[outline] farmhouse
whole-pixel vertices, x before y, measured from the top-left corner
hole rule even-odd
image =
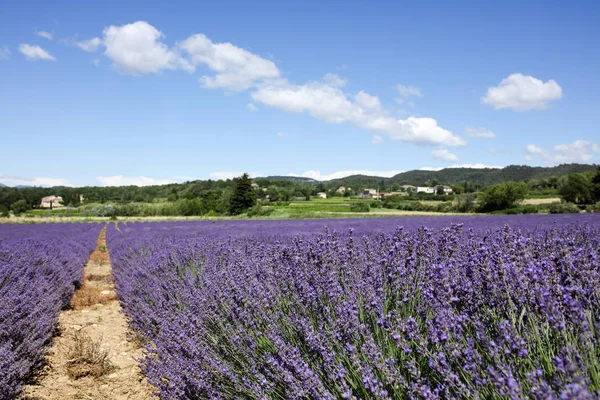
[[[41,202],[40,207],[43,208],[59,208],[63,207],[63,203],[62,205],[63,200],[61,196],[46,196],[41,199]]]
[[[416,193],[421,193],[434,194],[435,192],[435,187],[420,187],[420,186],[416,188]]]
[[[365,199],[379,199],[380,197],[376,189],[364,189],[359,195],[360,198]]]
[[[452,190],[451,187],[444,185],[437,185],[439,186],[427,187],[417,187],[416,189],[416,193],[420,193],[435,194],[442,193],[446,195],[451,194],[452,194]]]

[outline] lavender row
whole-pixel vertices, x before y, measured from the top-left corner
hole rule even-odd
[[[69,304],[74,292],[74,288],[80,284],[85,263],[94,248],[101,226],[94,224],[58,224],[32,226],[0,225],[0,399],[13,399],[20,393],[23,385],[35,369],[41,365],[48,344],[56,328],[60,310]]]
[[[533,398],[596,398],[600,396],[600,226],[594,218],[540,222],[538,218],[520,217],[518,228],[497,224],[491,227],[460,225],[432,228],[407,227],[373,233],[328,232],[294,237],[284,222],[277,233],[238,236],[222,227],[219,234],[206,234],[195,224],[167,224],[133,224],[109,230],[108,238],[118,293],[135,330],[149,342],[142,370],[164,399],[276,399]]]

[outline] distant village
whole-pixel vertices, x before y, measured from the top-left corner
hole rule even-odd
[[[405,196],[412,194],[424,193],[429,194],[448,195],[452,194],[452,187],[444,185],[430,186],[422,186],[402,185],[402,191],[390,191],[392,192],[379,191],[376,189],[363,189],[357,196],[363,199],[371,199],[380,200],[385,197],[394,195]],[[342,195],[347,191],[353,190],[350,187],[340,186],[336,191],[337,193]],[[327,194],[324,192],[320,192],[316,194],[318,198],[327,198]]]

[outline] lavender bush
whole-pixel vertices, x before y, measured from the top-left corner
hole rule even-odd
[[[0,225],[0,399],[14,399],[20,392],[23,385],[35,368],[41,365],[46,347],[55,331],[60,310],[69,304],[75,288],[81,281],[85,263],[94,248],[101,226],[86,224],[57,224],[55,225]]]
[[[163,399],[275,399],[534,398],[538,399],[597,398],[600,393],[600,220],[592,215],[555,219],[527,216],[514,219],[456,219],[376,221],[346,221],[355,231],[308,228],[294,236],[294,221],[280,223],[253,236],[243,230],[241,236],[227,224],[128,224],[109,228],[108,238],[118,293],[135,330],[148,341],[142,368]],[[391,229],[392,223],[407,225]]]

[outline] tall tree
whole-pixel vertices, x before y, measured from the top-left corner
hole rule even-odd
[[[585,174],[579,173],[572,173],[566,177],[562,177],[559,182],[559,193],[562,199],[568,202],[583,204],[588,204],[592,202],[592,183]]]
[[[244,173],[241,177],[234,179],[235,185],[233,193],[230,200],[230,205],[229,212],[233,215],[241,214],[256,204],[256,196],[252,187],[252,182],[247,173]]]
[[[597,202],[600,202],[600,166],[598,166],[595,174],[592,179],[592,190],[593,200]]]

